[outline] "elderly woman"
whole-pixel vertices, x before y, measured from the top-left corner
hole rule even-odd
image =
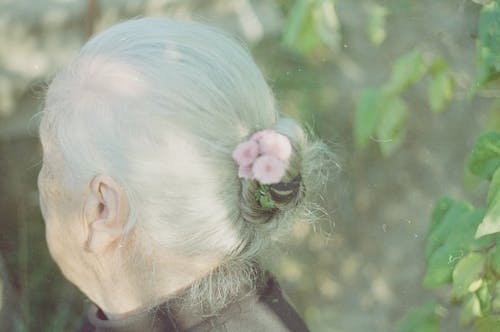
[[[101,33],[87,43],[68,67],[55,76],[48,89],[40,129],[44,160],[38,182],[49,250],[65,276],[94,302],[82,331],[307,331],[306,326],[284,297],[277,283],[262,266],[263,258],[273,254],[273,243],[288,231],[295,221],[310,218],[312,205],[310,199],[324,181],[324,162],[329,158],[325,145],[311,139],[293,120],[280,118],[271,91],[249,54],[233,39],[217,29],[203,25],[166,19],[147,18],[123,22]]]

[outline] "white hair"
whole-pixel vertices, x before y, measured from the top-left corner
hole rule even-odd
[[[228,258],[214,273],[219,273],[217,277],[205,278],[194,285],[191,297],[200,299],[213,308],[225,305],[238,290],[243,280],[250,286],[257,278],[255,264],[269,245],[287,231],[296,219],[309,218],[310,206],[308,200],[324,182],[327,171],[324,163],[331,157],[324,145],[311,137],[294,121],[280,118],[273,95],[262,74],[247,51],[233,38],[218,29],[200,24],[160,18],[143,18],[120,23],[99,34],[88,42],[69,66],[55,77],[48,90],[40,130],[42,140],[52,140],[62,151],[72,181],[87,184],[96,173],[113,175],[125,189],[131,206],[131,213],[127,230],[135,229],[151,238],[150,245],[170,248],[186,255],[221,254]],[[266,128],[272,128],[290,138],[295,151],[284,181],[293,179],[300,175],[301,189],[297,196],[266,217],[266,223],[259,216],[261,209],[253,197],[255,181],[240,180],[231,154],[236,145],[254,132]]]

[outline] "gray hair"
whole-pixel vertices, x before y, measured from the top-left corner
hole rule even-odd
[[[236,40],[218,29],[200,24],[169,19],[145,18],[119,23],[93,38],[85,45],[72,63],[54,78],[48,90],[40,132],[42,140],[51,140],[62,150],[71,181],[86,184],[95,174],[111,174],[122,184],[128,196],[132,213],[126,230],[135,230],[149,238],[148,244],[175,250],[188,256],[212,253],[226,257],[224,263],[207,277],[195,283],[188,296],[191,302],[201,303],[213,312],[232,301],[243,285],[252,291],[260,275],[256,266],[271,244],[283,237],[297,220],[311,221],[314,213],[313,197],[326,182],[331,155],[325,145],[316,139],[293,120],[280,117],[273,95],[262,74],[245,48]],[[231,157],[232,150],[253,132],[270,127],[292,141],[293,153],[283,183],[300,177],[300,190],[270,213],[261,207],[252,195],[259,183],[238,178],[237,166]]]

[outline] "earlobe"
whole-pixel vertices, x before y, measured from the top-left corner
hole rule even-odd
[[[85,246],[86,250],[96,253],[103,252],[116,248],[121,241],[124,234],[125,228],[128,218],[128,202],[124,191],[120,185],[111,177],[103,175],[98,175],[90,182],[90,191],[84,208],[85,210],[87,236]]]

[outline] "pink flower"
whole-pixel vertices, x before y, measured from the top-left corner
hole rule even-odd
[[[259,148],[258,144],[254,141],[246,141],[239,144],[235,149],[232,154],[233,158],[239,166],[248,166],[252,164],[258,156],[259,152]]]
[[[292,152],[292,146],[289,138],[270,129],[264,129],[253,134],[250,139],[239,144],[233,152],[232,156],[239,166],[238,173],[238,177],[246,179],[255,179],[263,184],[268,184],[279,183],[285,173],[285,168],[287,161],[290,157]]]
[[[276,133],[273,130],[269,129],[265,129],[254,133],[251,137],[250,140],[252,140],[258,142],[263,136],[272,134]]]
[[[279,183],[285,173],[285,166],[282,160],[270,155],[265,155],[257,158],[253,164],[252,171],[254,176],[260,183],[264,184],[268,184]]]
[[[292,151],[292,147],[289,138],[276,132],[272,131],[270,133],[266,133],[261,136],[258,142],[259,142],[260,153],[263,155],[270,155],[275,157],[285,162],[291,155]]]
[[[248,179],[250,180],[254,178],[251,165],[246,165],[248,166],[239,166],[238,172],[238,176],[241,178]]]

